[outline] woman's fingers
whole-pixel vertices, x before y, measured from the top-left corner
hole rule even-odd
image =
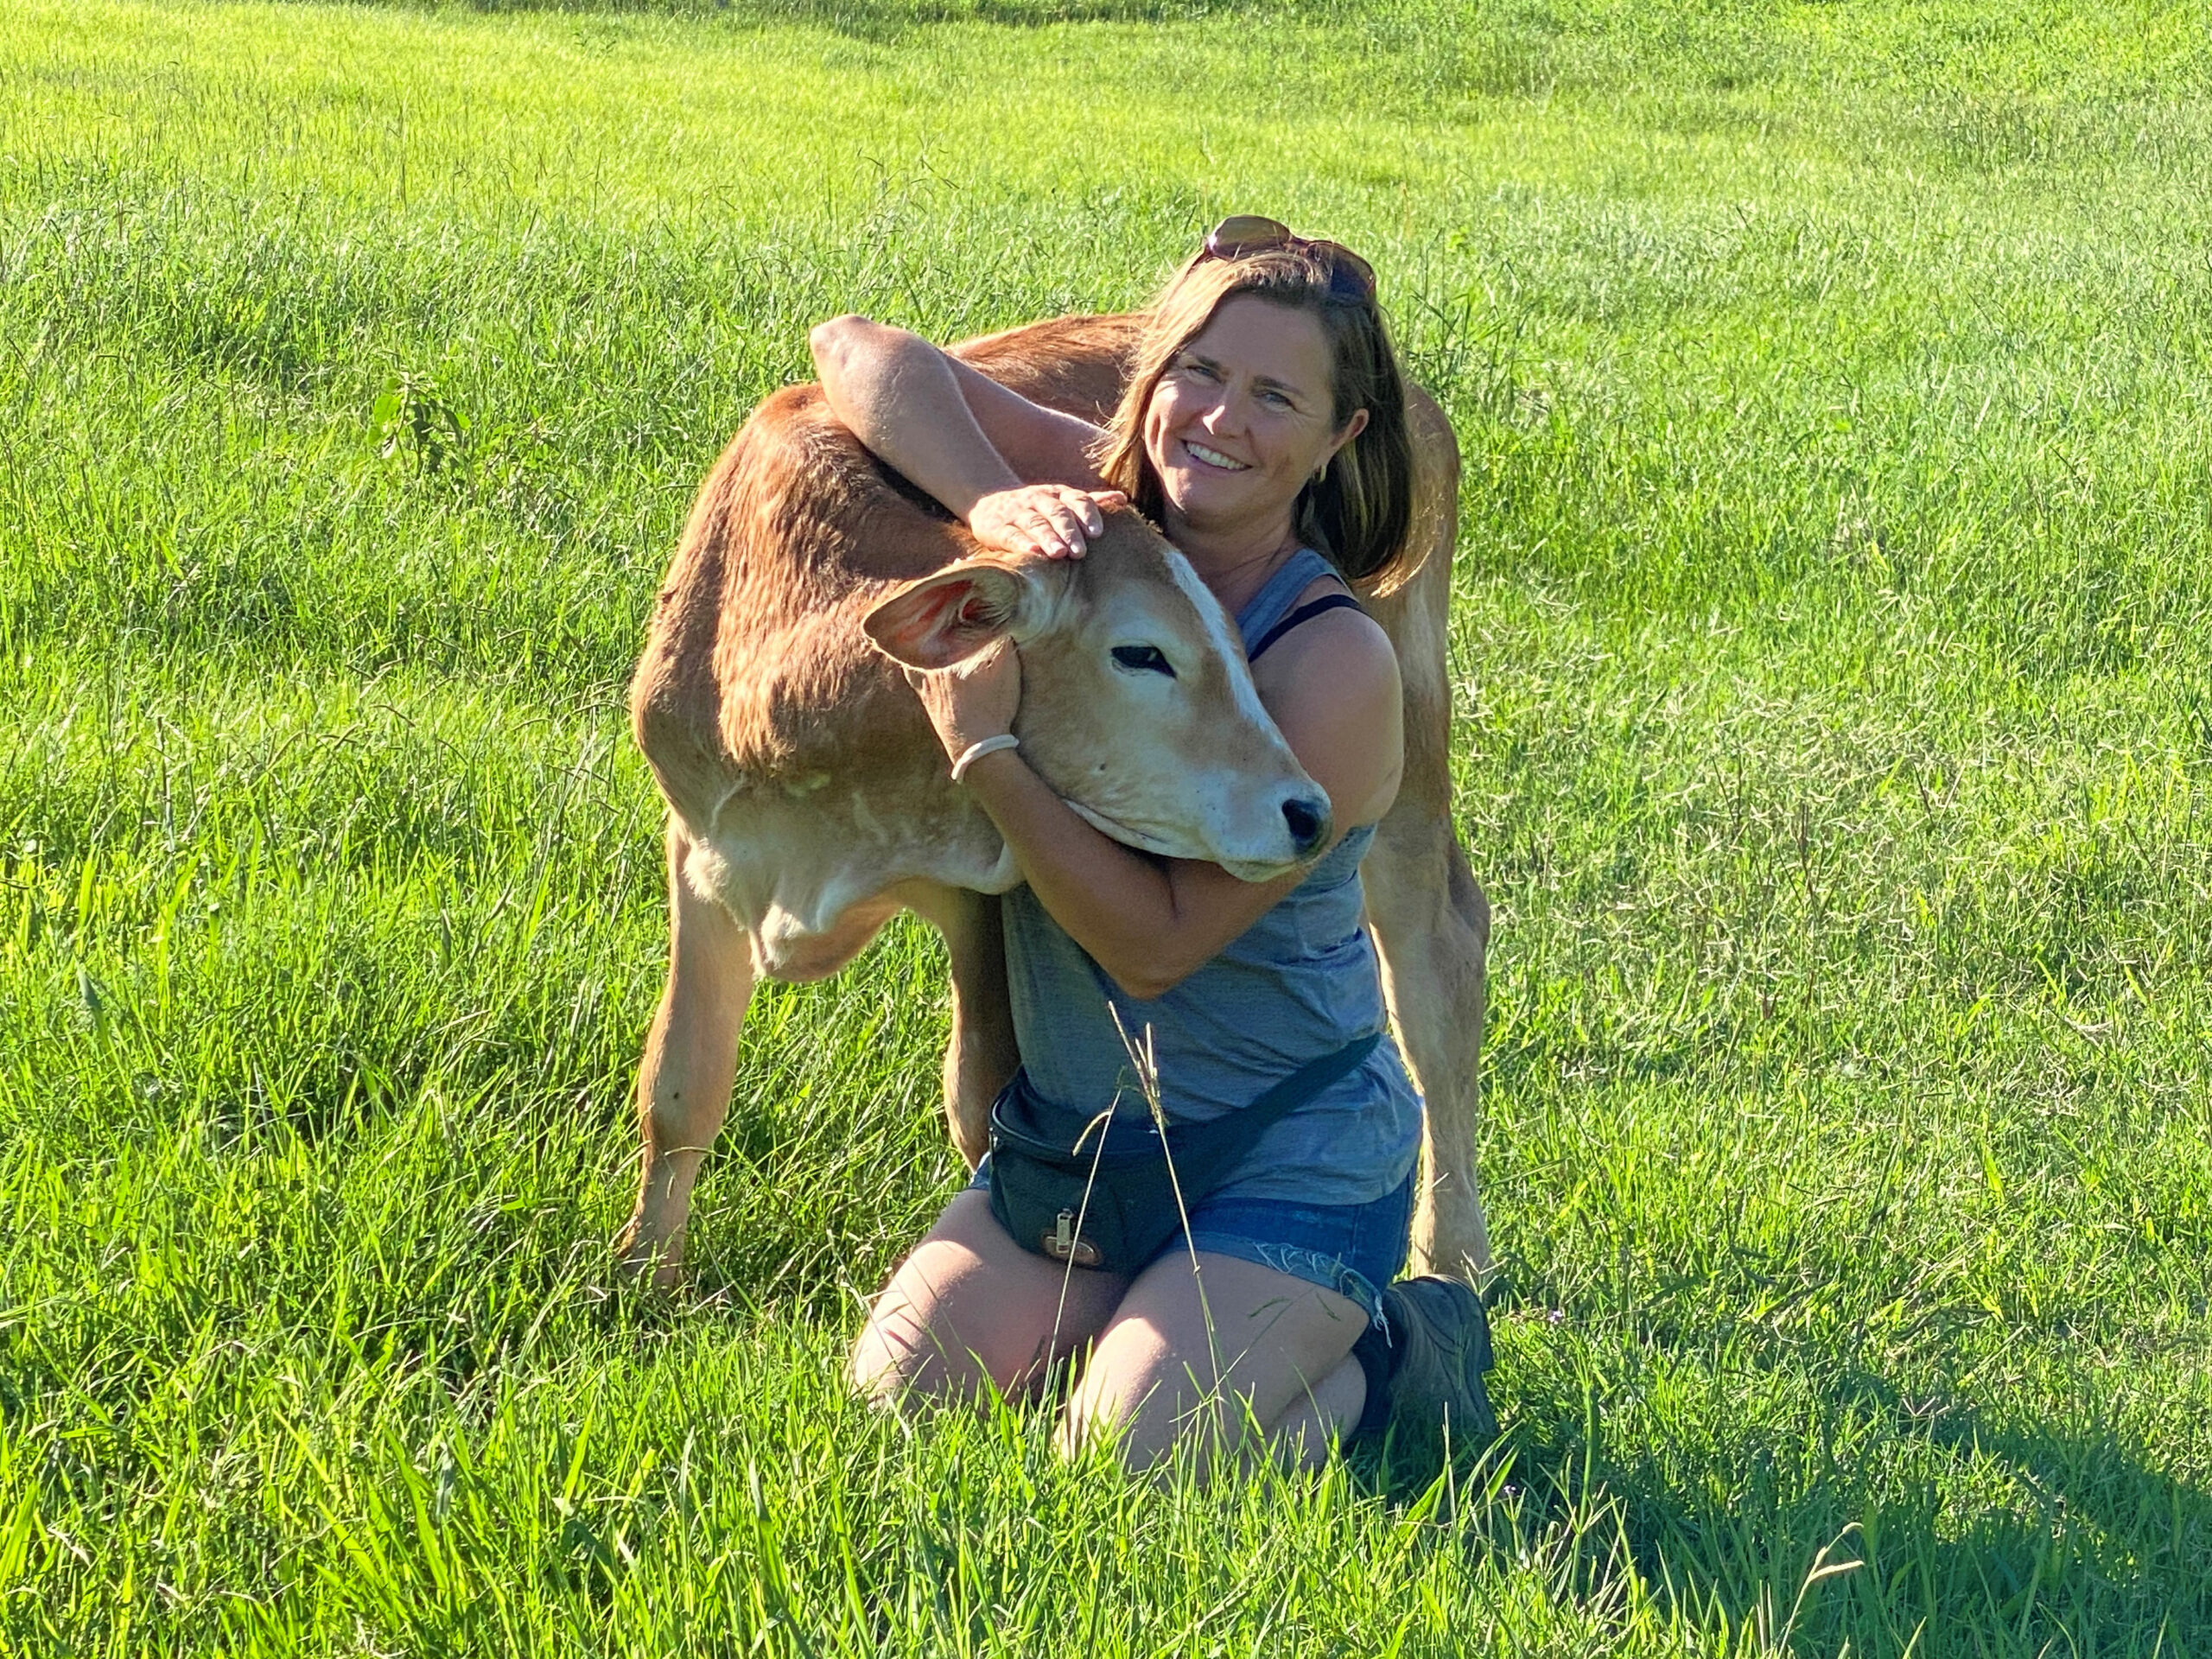
[[[969,525],[980,542],[1005,552],[1054,558],[1080,558],[1087,552],[1089,538],[1103,534],[1106,512],[1126,505],[1126,497],[1117,491],[1090,492],[1060,485],[1033,485],[996,493],[981,499],[970,511]]]
[[[1082,556],[1083,547],[1081,537],[1064,518],[1049,512],[1037,514],[1032,523],[1035,539],[1033,550],[1049,558],[1071,558]]]
[[[1058,493],[1047,486],[1038,486],[1026,524],[1035,539],[1034,550],[1049,558],[1074,558],[1082,556],[1086,549],[1084,526],[1079,515]]]
[[[1047,515],[1066,550],[1065,556],[1082,557],[1086,550],[1088,539],[1105,533],[1105,512],[1127,505],[1127,497],[1119,491],[1090,492],[1065,486],[1053,486],[1059,499]]]

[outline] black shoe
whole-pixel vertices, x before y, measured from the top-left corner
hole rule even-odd
[[[1432,1275],[1396,1281],[1381,1293],[1389,1346],[1386,1424],[1397,1436],[1446,1437],[1453,1447],[1480,1447],[1496,1438],[1498,1426],[1482,1378],[1494,1362],[1485,1310],[1473,1288],[1459,1280]],[[1377,1414],[1370,1407],[1364,1421],[1374,1421]]]

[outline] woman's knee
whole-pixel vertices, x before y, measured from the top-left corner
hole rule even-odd
[[[1106,1353],[1103,1365],[1094,1360],[1067,1401],[1056,1440],[1061,1452],[1071,1454],[1101,1442],[1113,1445],[1131,1467],[1145,1468],[1173,1453],[1191,1455],[1205,1468],[1224,1455],[1233,1462],[1267,1453],[1287,1459],[1292,1466],[1315,1467],[1357,1427],[1364,1397],[1364,1378],[1356,1361],[1345,1358],[1316,1383],[1295,1378],[1294,1397],[1283,1402],[1276,1380],[1264,1375],[1213,1376],[1209,1360],[1178,1355],[1151,1363],[1130,1363],[1128,1356]]]
[[[925,1331],[906,1339],[871,1321],[854,1344],[847,1364],[847,1384],[869,1405],[887,1409],[910,1403],[981,1402],[990,1397],[997,1382],[980,1357],[934,1340],[935,1333]]]
[[[1127,1351],[1127,1338],[1109,1337],[1093,1345],[1080,1372],[1073,1377],[1062,1411],[1062,1436],[1079,1441],[1101,1430],[1110,1430],[1129,1417],[1147,1390],[1147,1366]]]
[[[848,1384],[869,1404],[887,1408],[897,1405],[926,1381],[919,1340],[925,1332],[900,1297],[896,1278],[874,1302],[849,1356],[847,1376]]]
[[[875,1404],[890,1405],[907,1398],[969,1397],[1004,1379],[993,1376],[992,1332],[963,1328],[979,1323],[976,1280],[981,1264],[957,1243],[932,1236],[909,1255],[871,1306],[849,1359],[847,1376],[855,1389]]]
[[[1117,1320],[1096,1346],[1067,1398],[1057,1440],[1062,1452],[1071,1453],[1103,1441],[1115,1446],[1127,1463],[1140,1469],[1157,1461],[1179,1445],[1201,1446],[1226,1432],[1233,1440],[1247,1403],[1235,1395],[1232,1381],[1215,1376],[1210,1354],[1180,1346],[1148,1323]]]
[[[1063,1270],[1020,1251],[998,1227],[980,1192],[960,1195],[873,1304],[849,1363],[848,1376],[857,1392],[880,1404],[908,1398],[984,1401],[995,1393],[1014,1395],[1032,1389],[1053,1362],[1089,1344],[1112,1310],[1124,1281],[1087,1274],[1067,1284]]]
[[[1168,1258],[1146,1271],[1118,1308],[1068,1404],[1061,1431],[1061,1445],[1069,1450],[1110,1435],[1134,1465],[1150,1464],[1181,1441],[1206,1459],[1224,1446],[1242,1448],[1270,1437],[1304,1405],[1320,1401],[1331,1418],[1338,1414],[1329,1391],[1366,1319],[1358,1306],[1338,1293],[1236,1257],[1202,1252],[1205,1294],[1188,1264]]]

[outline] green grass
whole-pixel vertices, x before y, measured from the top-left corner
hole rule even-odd
[[[54,1653],[2196,1654],[2212,1635],[2212,16],[2200,6],[1542,3],[770,0],[683,16],[22,3],[0,23],[0,1650]],[[732,1123],[701,1191],[689,1288],[668,1302],[612,1287],[604,1248],[630,1197],[629,1085],[664,944],[655,796],[623,728],[621,686],[692,487],[753,401],[804,371],[806,325],[858,308],[950,337],[1066,308],[1135,305],[1215,214],[1259,208],[1372,254],[1412,364],[1452,411],[1467,456],[1455,636],[1462,828],[1498,911],[1483,1173],[1509,1275],[1497,1313],[1502,1453],[1427,1489],[1359,1458],[1319,1482],[1151,1485],[1053,1459],[1035,1421],[874,1420],[836,1385],[856,1307],[957,1180],[934,1100],[945,1001],[934,940],[903,925],[842,979],[756,1000]]]

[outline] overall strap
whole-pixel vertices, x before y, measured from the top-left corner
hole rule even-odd
[[[1257,1134],[1356,1069],[1378,1045],[1382,1033],[1370,1032],[1301,1066],[1230,1117],[1243,1119]]]
[[[1298,608],[1270,627],[1248,652],[1248,664],[1256,662],[1271,646],[1293,630],[1309,620],[1330,611],[1343,608],[1364,611],[1357,600],[1349,593],[1329,594]]]
[[[1248,652],[1293,607],[1300,594],[1319,577],[1336,574],[1325,558],[1311,548],[1300,548],[1281,564],[1236,614],[1235,622]]]
[[[1192,1185],[1205,1190],[1218,1181],[1225,1167],[1243,1156],[1271,1126],[1359,1066],[1381,1041],[1382,1032],[1370,1032],[1301,1066],[1243,1108],[1204,1122],[1175,1124],[1173,1144],[1179,1154],[1195,1154]]]

